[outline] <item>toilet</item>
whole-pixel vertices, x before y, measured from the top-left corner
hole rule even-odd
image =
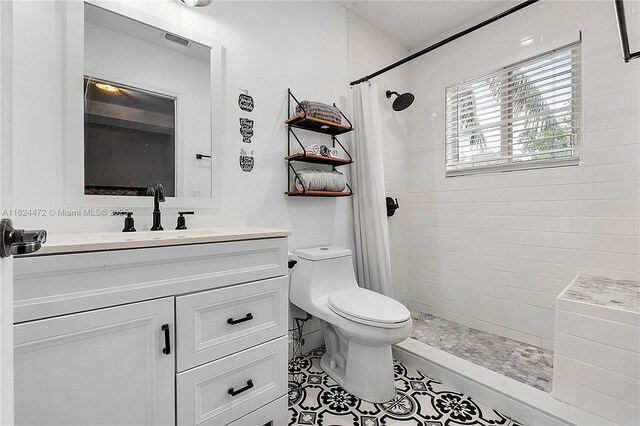
[[[347,391],[364,400],[376,403],[388,402],[395,396],[393,365],[391,345],[406,339],[412,330],[412,321],[408,308],[391,298],[359,287],[354,274],[351,249],[341,247],[331,246],[296,250],[298,261],[297,270],[292,274],[290,286],[290,301],[297,306],[320,320],[326,347],[326,352],[321,359],[321,368]]]

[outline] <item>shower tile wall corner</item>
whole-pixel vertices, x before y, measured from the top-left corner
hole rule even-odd
[[[555,298],[578,272],[617,278],[639,279],[639,253],[640,61],[622,62],[613,5],[609,2],[546,2],[541,2],[409,63],[409,83],[417,101],[409,110],[407,200],[402,207],[408,235],[408,299],[412,308],[478,329],[548,349],[553,349]],[[444,178],[444,93],[447,86],[548,49],[539,42],[565,44],[568,38],[578,39],[581,29],[583,42],[583,108],[582,161],[580,166],[449,178]],[[640,15],[639,9],[630,8],[629,22],[636,22]],[[640,44],[640,31],[630,33],[632,47]],[[537,42],[523,47],[519,41],[532,36]]]

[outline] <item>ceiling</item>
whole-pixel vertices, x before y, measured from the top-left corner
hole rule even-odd
[[[338,1],[342,5],[363,18],[375,27],[383,31],[409,49],[419,46],[465,23],[476,23],[499,12],[514,6],[519,2],[511,0],[460,0],[438,1],[416,1],[388,0],[386,1]]]

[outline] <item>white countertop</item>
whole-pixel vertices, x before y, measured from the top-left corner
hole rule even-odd
[[[128,233],[118,232],[88,233],[71,233],[49,234],[46,242],[35,255],[41,255],[127,249],[170,246],[257,239],[286,237],[291,235],[291,231],[271,228],[247,226],[222,226],[217,227],[182,230],[142,231]]]

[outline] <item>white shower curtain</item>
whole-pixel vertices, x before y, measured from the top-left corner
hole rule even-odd
[[[350,145],[355,164],[351,167],[353,188],[353,204],[355,228],[355,255],[359,284],[363,287],[387,296],[392,296],[391,272],[388,231],[386,211],[381,129],[377,87],[366,82],[353,86],[350,113],[355,131],[351,133]]]

